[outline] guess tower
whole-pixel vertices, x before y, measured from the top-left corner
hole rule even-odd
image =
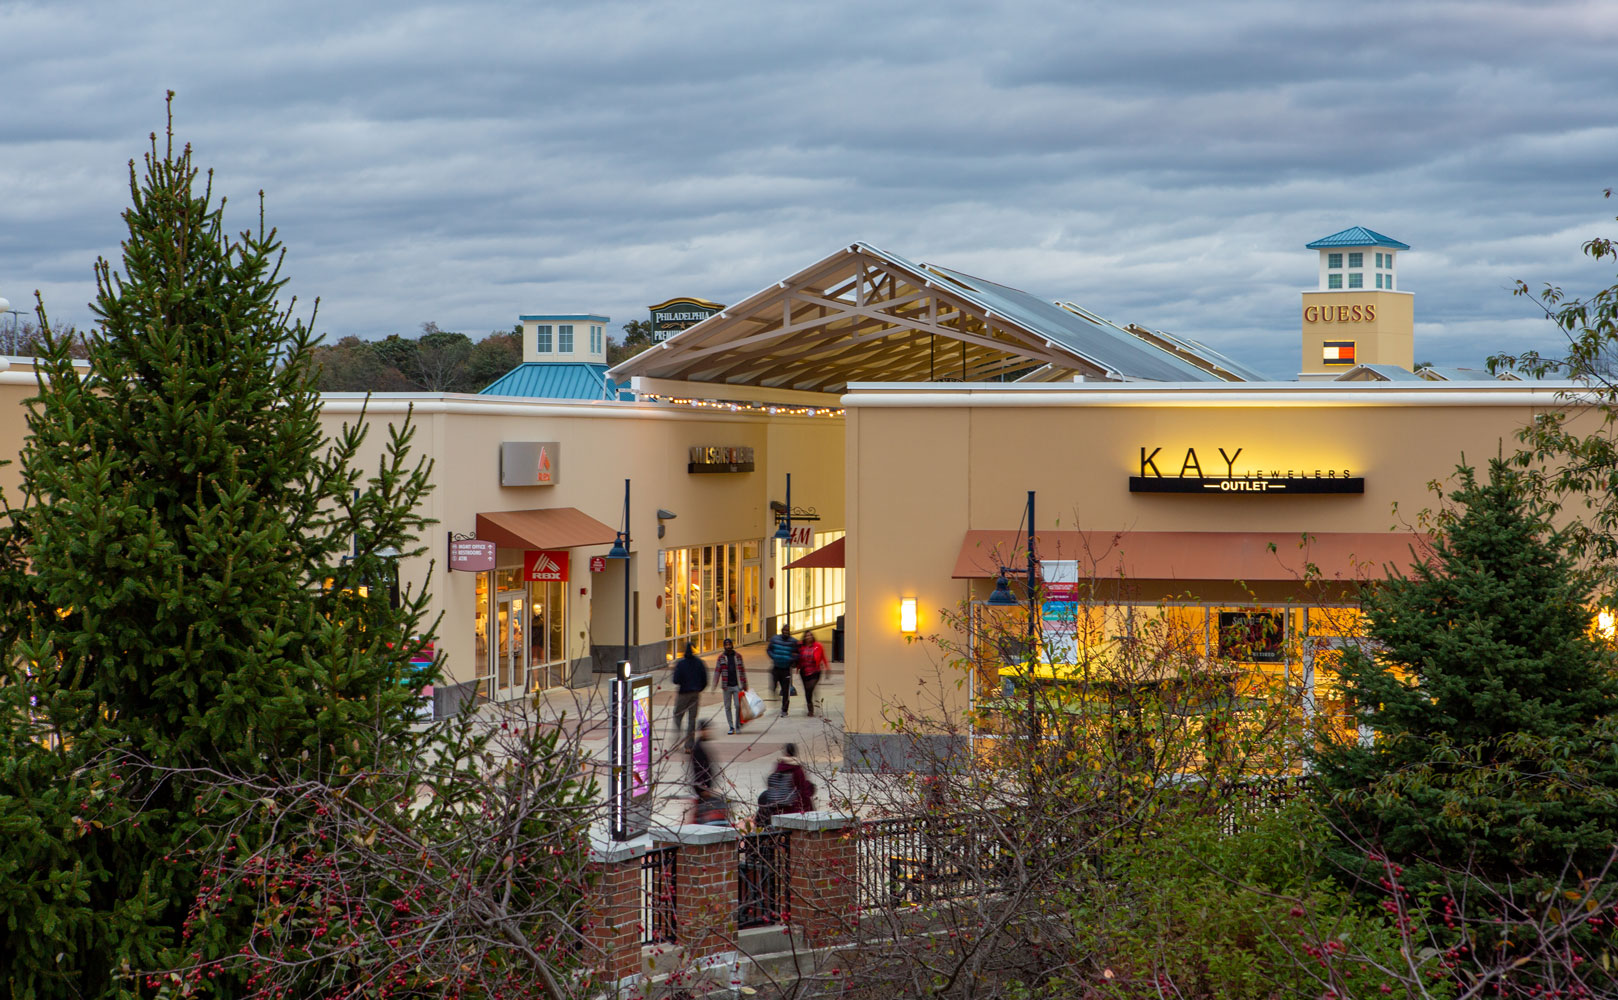
[[[1299,377],[1308,380],[1333,378],[1360,364],[1393,365],[1408,370],[1413,367],[1413,309],[1411,293],[1399,290],[1396,265],[1397,254],[1410,249],[1408,245],[1357,225],[1306,245],[1319,252],[1318,288],[1302,292],[1302,364]]]

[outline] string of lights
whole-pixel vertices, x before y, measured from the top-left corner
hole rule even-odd
[[[740,412],[756,412],[774,415],[785,415],[819,417],[844,417],[845,409],[838,407],[816,407],[782,404],[774,404],[752,401],[703,399],[671,396],[655,393],[639,393],[639,399],[695,408]]]

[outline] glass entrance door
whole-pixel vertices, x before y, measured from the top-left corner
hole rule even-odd
[[[741,643],[750,643],[763,641],[760,593],[760,564],[758,560],[743,561],[741,576],[741,592],[742,614]]]
[[[491,669],[493,697],[503,700],[518,696],[522,693],[526,677],[528,648],[525,639],[525,607],[524,594],[520,591],[500,592],[497,596],[495,622],[494,662]]]

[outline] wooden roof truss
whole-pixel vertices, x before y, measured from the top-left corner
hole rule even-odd
[[[613,374],[835,392],[856,381],[1010,381],[1035,371],[1040,381],[1106,374],[1061,346],[999,317],[950,291],[948,280],[908,270],[856,247],[837,254],[616,367]]]

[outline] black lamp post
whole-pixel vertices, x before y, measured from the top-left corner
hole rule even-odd
[[[630,480],[626,478],[625,485],[622,530],[616,533],[615,541],[605,558],[624,561],[623,639],[624,653],[623,662],[630,662],[630,613],[631,595],[630,566]]]
[[[778,517],[778,527],[773,537],[782,547],[782,568],[781,572],[785,589],[785,625],[790,626],[791,592],[791,583],[790,570],[785,568],[788,560],[784,557],[790,554],[790,546],[792,539],[792,518],[791,473],[786,473],[786,493],[785,510]]]
[[[1027,555],[1026,578],[1028,606],[1027,637],[1027,673],[1025,682],[1028,686],[1028,708],[1031,733],[1037,738],[1040,731],[1037,709],[1034,671],[1038,652],[1038,620],[1035,542],[1035,490],[1027,492],[1027,501],[1025,514],[1027,527],[1026,535]],[[985,603],[995,607],[1013,607],[1019,604],[1010,590],[1006,571],[1003,567],[997,577],[994,591]]]

